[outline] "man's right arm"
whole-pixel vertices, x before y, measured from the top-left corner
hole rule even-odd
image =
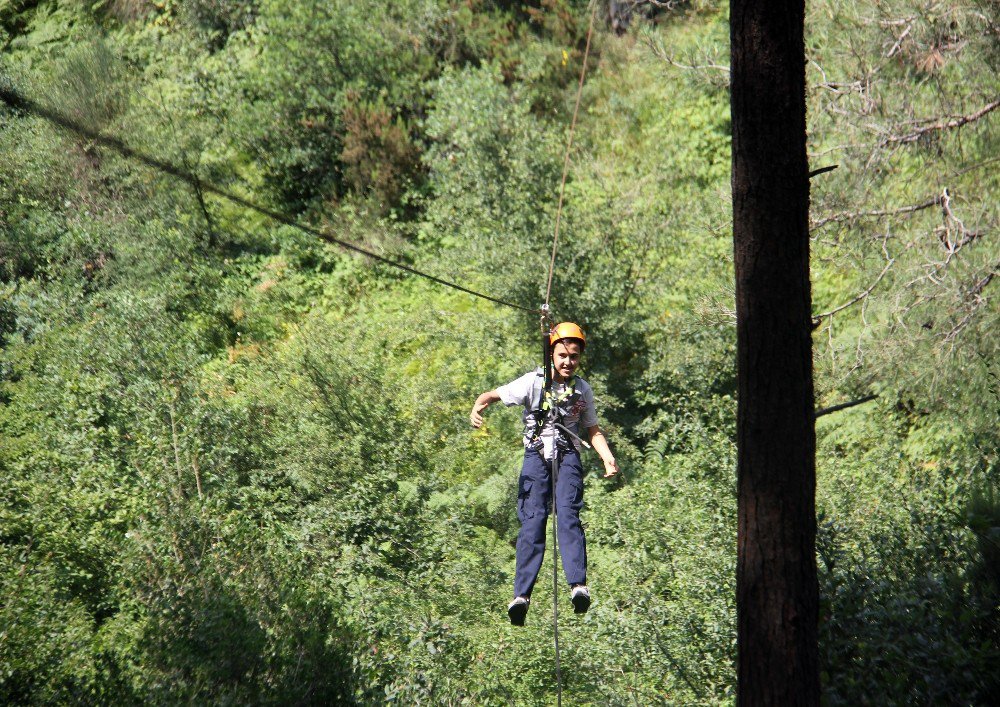
[[[479,429],[483,423],[482,413],[488,406],[501,400],[499,393],[495,390],[491,390],[480,394],[476,400],[470,415],[470,420],[473,427]]]

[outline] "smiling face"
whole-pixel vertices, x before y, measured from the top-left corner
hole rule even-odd
[[[554,368],[554,377],[557,382],[563,383],[574,374],[579,365],[582,349],[581,345],[577,341],[571,340],[564,340],[556,343],[552,353]]]

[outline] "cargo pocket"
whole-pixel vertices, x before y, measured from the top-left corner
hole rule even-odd
[[[532,480],[521,476],[519,483],[519,487],[517,507],[518,517],[522,523],[527,519],[532,518],[535,514],[531,498]]]
[[[584,489],[582,480],[575,478],[569,478],[564,482],[567,488],[565,492],[564,501],[572,511],[578,514],[583,507],[583,501]]]

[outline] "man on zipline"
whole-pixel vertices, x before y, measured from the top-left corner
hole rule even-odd
[[[550,468],[553,458],[558,459],[557,485],[555,489],[558,538],[566,579],[571,588],[571,599],[576,613],[586,613],[591,602],[586,575],[587,564],[584,532],[579,516],[583,503],[583,473],[579,451],[581,426],[585,429],[592,445],[603,460],[606,478],[619,473],[616,461],[598,424],[592,388],[581,378],[574,375],[586,344],[585,334],[577,324],[566,322],[557,325],[550,334],[553,371],[550,397],[544,396],[544,371],[538,369],[494,390],[483,393],[476,400],[470,416],[472,427],[479,428],[483,423],[482,411],[495,402],[523,406],[525,456],[519,480],[517,512],[521,525],[516,547],[516,570],[513,600],[507,608],[511,624],[524,626],[532,591],[542,563],[546,542],[546,530],[552,482]],[[555,420],[548,412],[555,406]]]

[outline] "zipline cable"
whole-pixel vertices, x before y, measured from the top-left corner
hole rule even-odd
[[[546,287],[545,304],[549,305],[561,219],[561,215],[564,199],[565,186],[567,178],[575,128],[582,94],[582,90],[586,74],[596,9],[594,2],[590,4],[590,17],[585,49],[570,128],[564,159],[554,231],[553,244]]]
[[[338,238],[325,231],[303,224],[285,214],[263,206],[204,180],[174,164],[147,154],[129,146],[119,139],[99,133],[84,126],[70,118],[33,101],[8,86],[0,85],[0,99],[12,108],[38,116],[62,128],[115,151],[127,158],[137,161],[186,183],[197,189],[203,190],[283,224],[295,228],[341,248],[358,253],[381,263],[427,279],[444,286],[511,308],[532,313],[539,311],[480,292],[422,271],[399,261],[378,254]]]

